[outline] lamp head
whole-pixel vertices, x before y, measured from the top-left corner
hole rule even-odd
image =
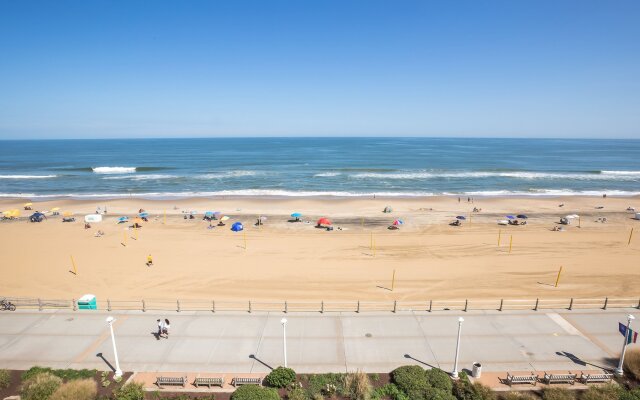
[[[628,318],[629,321],[631,321],[635,319],[635,317],[633,315],[629,314],[627,318]]]
[[[459,317],[458,320],[459,324],[460,323],[464,322],[464,318],[463,317]]]
[[[114,322],[115,320],[115,318],[111,316],[109,316],[108,318],[107,316],[106,322],[108,322],[110,324]]]
[[[287,319],[286,318],[282,318],[280,322],[281,322],[281,324],[285,325],[287,323]]]

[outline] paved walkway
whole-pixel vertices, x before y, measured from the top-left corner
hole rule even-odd
[[[401,365],[414,364],[452,370],[459,315],[464,317],[459,368],[471,369],[472,362],[481,362],[485,371],[590,370],[615,366],[623,338],[618,332],[618,322],[626,322],[627,313],[640,313],[637,309],[624,310],[566,310],[483,312],[385,313],[287,314],[288,365],[298,372],[341,372],[359,369],[369,372],[387,372]],[[0,313],[0,368],[26,369],[34,365],[62,368],[94,368],[105,370],[114,360],[106,317],[112,314],[117,320],[114,327],[122,370],[143,372],[238,373],[262,374],[283,363],[281,313],[185,313],[156,314],[149,312],[107,313],[100,311],[53,311],[43,312],[18,311]],[[171,338],[158,340],[154,336],[156,319],[161,317],[171,319]]]

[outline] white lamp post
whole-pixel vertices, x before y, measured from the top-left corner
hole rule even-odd
[[[458,377],[458,359],[460,344],[461,332],[461,328],[463,321],[464,323],[464,318],[460,317],[458,319],[459,326],[458,324],[458,331],[456,348],[454,366],[452,373],[452,377],[455,379],[459,378]]]
[[[287,319],[282,317],[281,321],[280,321],[283,327],[283,344],[284,364],[285,369],[287,366],[287,355],[286,336],[286,327]]]
[[[122,376],[122,372],[120,368],[115,341],[113,327],[113,322],[116,320],[112,317],[110,316],[105,320],[109,324],[114,354],[116,367],[115,376],[116,377],[118,378]]]
[[[615,374],[619,376],[623,376],[623,368],[624,358],[626,350],[628,340],[631,333],[630,328],[631,323],[635,318],[634,316],[629,314],[627,317],[626,333],[624,338],[621,356],[619,360],[619,362],[618,366],[615,371]]]

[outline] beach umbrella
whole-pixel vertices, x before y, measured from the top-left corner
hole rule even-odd
[[[25,207],[30,206],[32,206],[34,204],[30,202],[29,203],[25,203],[24,205]]]
[[[135,218],[133,221],[134,223],[141,224],[143,223],[143,220],[142,219],[138,217],[139,218]]]
[[[396,219],[393,223],[394,226],[398,226],[403,224],[403,221],[399,219]]]
[[[517,219],[512,215],[507,215],[506,218],[509,219]]]
[[[328,218],[322,217],[324,218],[320,218],[317,222],[318,227],[319,226],[324,225],[332,225],[332,223]]]
[[[291,217],[298,218],[302,217],[302,214],[298,212],[295,212],[291,214]]]
[[[235,232],[238,232],[243,230],[243,224],[241,222],[237,222],[232,225],[231,230]]]
[[[146,212],[141,212],[143,213],[139,213],[138,216],[142,218],[144,218],[148,217],[149,214]]]
[[[457,216],[456,219],[461,220],[466,220],[466,217],[462,216]]]
[[[226,221],[230,219],[228,216],[223,216],[223,217],[219,219],[222,221]]]
[[[214,212],[210,211],[206,211],[205,214],[205,216],[210,217],[212,217],[214,214]]]
[[[64,218],[65,217],[68,217],[73,216],[73,212],[69,211],[67,211],[63,213]]]
[[[265,216],[260,216],[259,218],[262,222],[267,221],[268,218]]]
[[[521,214],[520,214],[516,216],[518,217],[516,218],[524,219],[528,219],[527,215]]]
[[[60,209],[60,207],[55,207],[50,210],[54,212],[56,211],[59,211]]]
[[[117,222],[120,223],[126,222],[128,221],[128,217],[127,216],[123,216],[123,217],[118,218]]]
[[[216,211],[213,213],[214,219],[219,219],[222,214],[221,212],[217,211]]]

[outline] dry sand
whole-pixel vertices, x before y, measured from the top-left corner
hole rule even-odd
[[[101,299],[158,299],[301,300],[410,300],[449,299],[638,297],[640,281],[640,231],[628,247],[629,230],[640,225],[625,208],[640,205],[640,198],[481,198],[472,204],[449,197],[411,199],[277,199],[240,198],[172,200],[51,201],[35,203],[34,210],[46,210],[56,206],[75,212],[77,222],[63,224],[60,217],[50,217],[44,222],[0,221],[0,296],[55,298],[75,298],[89,292]],[[134,215],[142,207],[152,215],[137,234],[116,223],[117,216]],[[208,222],[201,220],[204,210],[220,210],[231,217],[226,226],[207,230]],[[573,213],[581,215],[581,227],[570,225],[565,232],[550,231],[558,217]],[[106,205],[109,212],[105,220],[85,230],[82,216]],[[527,226],[498,226],[496,222],[507,214],[529,214]],[[337,229],[331,232],[313,228],[319,216],[331,217]],[[25,200],[0,200],[1,210],[20,207]],[[460,227],[447,226],[458,215],[473,216]],[[293,211],[304,213],[303,223],[286,222]],[[245,222],[245,234],[230,231],[231,222]],[[398,232],[386,228],[397,217],[406,223]],[[194,220],[183,220],[183,211],[196,210],[201,214]],[[267,215],[266,226],[254,227],[257,215]],[[553,287],[559,266],[564,266],[560,286]],[[388,290],[394,268],[396,272],[395,291]],[[70,273],[72,255],[76,261],[78,275]],[[155,265],[146,267],[146,256],[152,254]],[[391,214],[381,213],[386,204],[394,208]],[[106,233],[104,237],[93,237],[98,228]],[[370,246],[372,232],[375,242],[375,256]],[[607,224],[594,222],[599,217],[607,217]],[[510,236],[513,235],[513,249],[508,253]],[[497,246],[499,228],[503,245]],[[473,206],[483,209],[478,213],[471,213]]]

